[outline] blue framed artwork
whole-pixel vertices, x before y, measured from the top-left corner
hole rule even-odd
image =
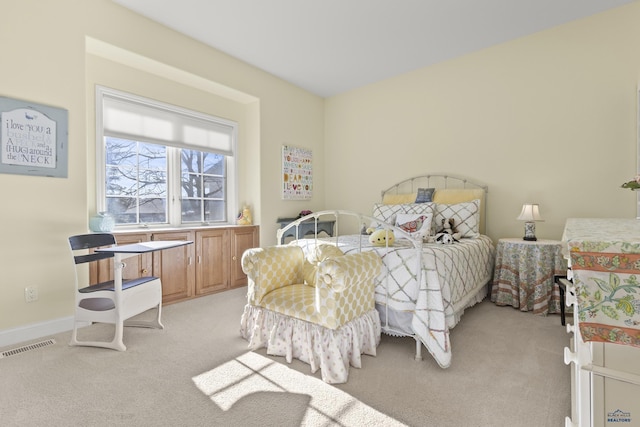
[[[66,178],[68,166],[68,112],[64,109],[0,96],[0,173]]]

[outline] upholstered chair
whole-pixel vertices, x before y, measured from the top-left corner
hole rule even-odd
[[[319,245],[312,254],[305,255],[301,247],[292,245],[249,249],[242,257],[242,267],[248,278],[248,302],[241,321],[241,333],[252,349],[266,347],[268,354],[285,356],[289,362],[293,357],[310,364],[313,372],[321,368],[323,381],[334,383],[347,381],[349,365],[361,368],[360,354],[374,355],[380,339],[380,320],[374,305],[374,281],[380,273],[382,265],[380,257],[374,251],[344,255],[338,248],[332,245]]]

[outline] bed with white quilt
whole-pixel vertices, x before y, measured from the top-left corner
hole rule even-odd
[[[421,358],[421,345],[425,347],[443,369],[450,366],[452,353],[448,333],[459,321],[465,310],[481,301],[487,296],[494,265],[495,249],[491,239],[484,234],[487,186],[449,175],[424,175],[403,181],[382,192],[382,201],[373,205],[371,215],[342,210],[314,212],[277,231],[278,243],[288,230],[304,222],[307,229],[310,221],[316,222],[315,234],[289,243],[301,246],[309,254],[315,246],[322,244],[336,245],[345,253],[360,251],[376,251],[383,260],[384,268],[376,280],[376,306],[382,325],[382,332],[396,336],[410,336],[416,339],[416,359]],[[454,243],[444,244],[435,242],[435,235],[441,228],[442,220],[454,219],[454,226],[460,235]],[[395,239],[392,245],[374,246],[369,240],[371,229],[392,231]],[[333,237],[318,232],[317,222],[335,220]]]

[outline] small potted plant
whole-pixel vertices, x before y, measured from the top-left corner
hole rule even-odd
[[[627,188],[633,191],[640,189],[640,175],[636,175],[636,176],[633,180],[626,182],[621,185],[622,188]]]

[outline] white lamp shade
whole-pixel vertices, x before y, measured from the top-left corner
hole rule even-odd
[[[540,215],[539,210],[539,204],[523,204],[522,210],[520,214],[517,218],[517,220],[528,221],[526,222],[537,221],[544,221]]]

